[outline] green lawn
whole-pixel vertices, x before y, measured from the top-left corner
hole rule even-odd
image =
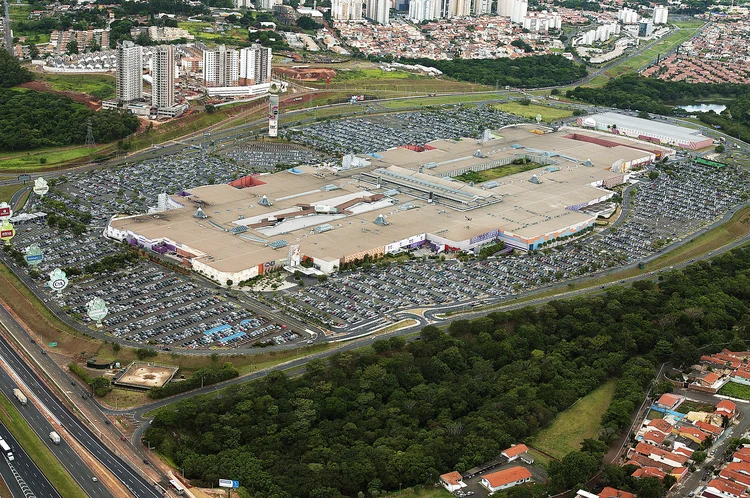
[[[8,398],[0,394],[0,420],[19,442],[29,456],[36,464],[50,482],[64,497],[79,498],[85,498],[86,494],[74,481],[59,461],[51,452],[28,424]]]
[[[609,406],[614,396],[615,381],[611,380],[580,400],[568,410],[557,416],[550,426],[542,430],[529,442],[534,447],[559,459],[571,452],[580,450],[580,446],[584,439],[595,437],[600,426],[601,416]]]
[[[400,492],[390,493],[386,493],[381,496],[384,498],[453,498],[454,496],[443,488],[442,487],[436,488],[429,487],[425,488],[419,486],[406,489]]]
[[[750,386],[745,385],[733,382],[729,382],[720,389],[718,393],[722,395],[729,396],[735,398],[741,399],[750,400]]]
[[[53,169],[56,165],[79,159],[84,158],[106,147],[93,148],[88,148],[81,146],[76,147],[68,147],[37,149],[31,151],[13,152],[0,152],[0,171],[6,170],[13,171],[27,170],[32,171],[48,169]],[[41,162],[46,158],[46,162]]]
[[[13,195],[14,194],[23,187],[17,184],[15,185],[0,186],[0,202],[9,202]]]
[[[517,102],[509,102],[509,103],[496,104],[495,108],[510,113],[525,117],[531,119],[535,119],[538,114],[541,114],[543,122],[549,122],[571,117],[574,111],[555,107],[536,104],[524,105]]]
[[[695,402],[694,401],[686,400],[679,405],[675,411],[679,413],[687,414],[692,411],[712,412],[716,410],[714,405]]]
[[[531,162],[533,163],[521,164],[510,164],[478,172],[470,171],[461,175],[454,177],[457,180],[464,182],[470,182],[479,183],[497,179],[503,177],[543,167],[543,165]]]
[[[332,81],[340,82],[345,81],[368,80],[386,79],[390,80],[395,79],[401,79],[416,78],[420,77],[412,74],[404,71],[387,71],[377,68],[370,68],[366,69],[359,69],[338,71]]]
[[[104,100],[114,98],[115,94],[115,80],[114,76],[102,74],[87,74],[83,75],[75,74],[50,74],[46,73],[41,75],[40,79],[48,83],[52,90],[67,92],[76,92],[88,94],[100,100]]]
[[[451,95],[431,97],[421,97],[390,101],[379,104],[389,109],[394,109],[411,108],[423,106],[431,106],[479,102],[504,99],[506,95],[496,94],[477,93],[479,94],[457,95]]]

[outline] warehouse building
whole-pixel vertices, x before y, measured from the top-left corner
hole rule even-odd
[[[635,138],[654,143],[696,150],[711,146],[713,142],[711,138],[702,135],[699,130],[673,125],[660,121],[639,118],[616,113],[609,112],[578,119],[578,125],[586,128],[590,128],[615,134]]]

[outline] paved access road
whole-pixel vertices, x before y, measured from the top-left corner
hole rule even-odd
[[[0,457],[0,472],[14,498],[62,498],[52,485],[5,426],[0,425],[0,435],[12,449],[14,458],[12,462]]]
[[[19,387],[4,369],[0,369],[0,390],[16,407],[19,412],[42,441],[54,454],[74,480],[78,483],[89,497],[115,498],[100,481],[96,482],[92,479],[95,475],[75,451],[71,447],[67,439],[67,431],[56,423],[54,427],[36,405],[30,396],[26,405],[21,405],[13,395],[13,389]],[[53,444],[49,439],[49,433],[54,430],[63,436],[63,440],[60,445]],[[49,495],[37,491],[36,486],[38,477],[29,482],[30,486],[38,497],[45,497]],[[28,393],[31,386],[22,386],[22,391]]]
[[[125,463],[122,459],[117,456],[78,419],[70,411],[50,390],[47,386],[38,379],[35,372],[26,364],[8,344],[4,338],[0,338],[0,355],[26,385],[29,389],[26,395],[32,394],[53,412],[69,435],[76,439],[91,455],[112,472],[114,476],[122,482],[136,498],[162,498],[161,488],[157,488]],[[24,332],[20,326],[8,313],[4,308],[0,307],[0,321],[17,337],[23,336]]]

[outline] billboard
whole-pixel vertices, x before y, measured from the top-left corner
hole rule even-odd
[[[0,221],[8,219],[12,217],[13,212],[11,208],[7,202],[4,202],[0,203]]]
[[[497,238],[499,234],[499,229],[495,229],[480,235],[470,238],[470,244],[474,244],[480,242],[491,240],[493,240]]]
[[[397,251],[404,247],[406,247],[419,242],[423,242],[426,238],[426,234],[420,234],[418,235],[412,236],[401,240],[397,242],[392,243],[385,246],[385,253],[389,254]]]
[[[269,118],[268,133],[269,137],[278,137],[278,126],[279,104],[279,95],[271,95],[269,98]]]
[[[219,485],[220,487],[229,488],[238,488],[239,486],[239,481],[224,479],[219,479]]]
[[[7,242],[14,237],[16,232],[13,225],[7,220],[4,220],[0,225],[0,240]]]

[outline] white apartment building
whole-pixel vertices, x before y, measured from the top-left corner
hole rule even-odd
[[[143,81],[142,72],[143,62],[142,47],[134,44],[132,41],[123,41],[117,45],[116,52],[116,99],[120,102],[131,102],[143,98]]]
[[[408,17],[412,22],[417,23],[427,20],[433,19],[433,0],[410,0]]]
[[[487,14],[491,14],[492,10],[492,0],[474,0],[473,8],[472,11],[473,15],[478,16]]]
[[[528,8],[528,0],[498,0],[498,15],[508,17],[510,17],[511,21],[517,23],[522,23],[527,14]]]
[[[362,0],[332,0],[331,15],[334,20],[355,21],[363,20],[362,11]]]
[[[561,14],[548,12],[544,11],[545,12],[534,13],[523,18],[523,27],[533,32],[544,33],[551,29],[561,29],[562,19]]]
[[[204,85],[207,87],[228,87],[237,85],[239,78],[239,55],[237,51],[232,49],[227,49],[225,45],[220,45],[213,49],[203,51],[203,65]]]
[[[668,7],[663,5],[656,5],[653,10],[653,21],[655,25],[659,25],[666,24],[668,19]]]
[[[366,14],[368,18],[379,23],[380,24],[385,25],[389,24],[389,17],[391,4],[390,0],[366,0]]]
[[[244,48],[240,50],[239,61],[239,81],[241,85],[250,85],[270,82],[271,76],[271,67],[272,53],[271,49],[255,44],[250,47]]]
[[[635,10],[628,8],[624,8],[619,10],[617,14],[617,19],[624,24],[634,24],[638,22],[639,15]]]
[[[174,47],[170,45],[156,47],[152,56],[152,107],[161,108],[170,108],[174,106],[175,102],[175,68]]]

